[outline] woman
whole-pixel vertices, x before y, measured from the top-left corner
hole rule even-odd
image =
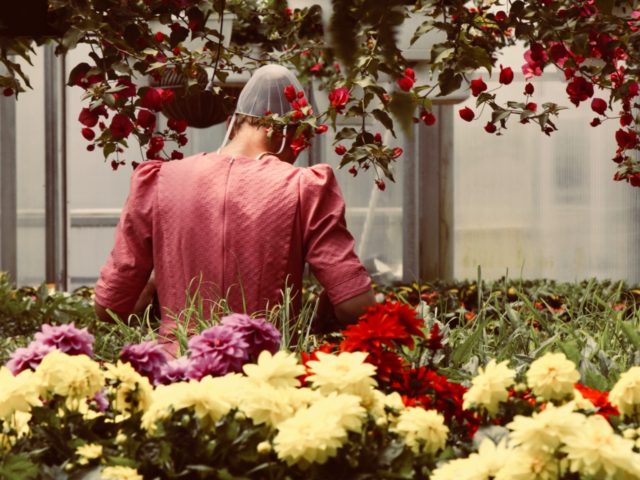
[[[132,313],[152,273],[162,311],[161,335],[171,338],[175,323],[169,315],[184,308],[189,288],[198,279],[200,296],[212,300],[226,298],[233,311],[259,312],[280,302],[282,291],[287,285],[300,292],[305,261],[325,290],[326,297],[333,306],[336,318],[343,323],[354,321],[374,300],[370,278],[354,252],[354,241],[346,226],[344,201],[330,165],[318,165],[308,168],[293,167],[298,151],[291,148],[294,128],[270,135],[259,121],[266,111],[283,116],[292,109],[284,89],[291,85],[299,92],[302,88],[296,77],[284,67],[271,65],[258,69],[242,91],[227,134],[231,140],[215,153],[197,155],[180,161],[148,161],[138,166],[132,177],[130,193],[118,224],[114,247],[102,270],[96,288],[96,312],[103,319],[110,319],[107,309],[122,317]]]

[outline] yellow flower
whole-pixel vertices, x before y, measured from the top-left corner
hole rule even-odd
[[[503,467],[495,476],[495,480],[557,480],[560,476],[560,467],[559,462],[554,456],[547,452],[540,450],[533,451],[518,448],[510,450]]]
[[[101,478],[104,480],[143,480],[143,476],[138,473],[136,469],[128,467],[120,466],[115,466],[111,467],[106,467],[102,469],[101,474]]]
[[[566,446],[562,449],[567,453],[571,472],[578,472],[583,476],[591,478],[640,478],[640,455],[633,451],[634,442],[616,435],[607,420],[597,414],[586,419],[581,428],[565,439]]]
[[[574,384],[580,379],[580,375],[576,369],[574,363],[567,359],[563,353],[547,353],[542,357],[534,361],[530,366],[526,375],[528,384],[536,395],[541,397],[546,400],[561,400],[572,395],[574,388]]]
[[[513,446],[521,446],[525,449],[535,451],[540,450],[551,453],[555,451],[563,442],[565,438],[572,435],[580,429],[584,420],[585,416],[573,411],[572,405],[568,404],[561,407],[556,407],[550,403],[541,413],[534,413],[531,417],[517,416],[506,426],[511,430],[510,439]]]
[[[487,480],[487,478],[482,471],[478,470],[477,466],[473,460],[468,458],[462,459],[455,459],[439,466],[434,470],[429,478],[433,480]]]
[[[7,450],[11,448],[19,438],[26,436],[30,433],[29,420],[30,422],[32,416],[31,413],[20,411],[16,411],[13,416],[6,420],[2,424],[2,429],[0,432],[0,449]]]
[[[290,465],[297,464],[303,469],[314,463],[323,463],[336,454],[338,449],[343,445],[347,438],[348,431],[360,431],[366,412],[360,404],[360,398],[355,396],[333,393],[308,407],[299,410],[291,417],[278,425],[278,432],[274,439],[274,448],[279,458]]]
[[[198,418],[208,424],[214,423],[231,410],[231,404],[209,386],[209,382],[190,381],[158,386],[153,393],[151,405],[143,415],[141,425],[149,432],[154,432],[156,422],[165,418],[175,411],[183,409],[192,409]]]
[[[130,364],[118,361],[116,365],[108,364],[106,366],[107,372],[106,376],[114,382],[115,384],[112,390],[115,392],[115,401],[114,405],[117,410],[123,414],[132,413],[145,410],[150,406],[153,391],[152,387],[148,379],[136,372]]]
[[[621,414],[629,416],[640,412],[640,367],[636,366],[631,368],[626,372],[622,373],[618,381],[610,392],[609,396],[609,400],[612,405],[618,408]]]
[[[514,384],[515,371],[508,368],[508,361],[504,361],[497,364],[493,358],[485,368],[479,368],[479,374],[473,379],[471,388],[464,395],[463,409],[468,409],[474,406],[484,407],[492,416],[497,413],[499,403],[508,400],[508,387]]]
[[[37,381],[30,370],[26,370],[15,376],[5,367],[0,367],[0,420],[7,420],[17,412],[29,412],[32,406],[41,404],[39,398]]]
[[[573,394],[573,399],[570,403],[573,407],[574,410],[595,410],[595,407],[591,401],[585,398],[579,390],[574,389]]]
[[[247,364],[242,368],[248,378],[259,383],[266,383],[276,388],[281,388],[296,387],[300,385],[299,377],[305,373],[305,367],[299,364],[294,354],[283,351],[279,351],[273,356],[269,351],[265,350],[260,353],[256,364]]]
[[[96,459],[102,456],[103,451],[103,447],[98,444],[86,444],[81,446],[76,449],[76,453],[81,459],[77,462],[81,465],[87,465],[91,460]]]
[[[373,378],[377,367],[365,362],[368,353],[362,352],[343,352],[337,355],[332,355],[321,352],[317,352],[318,361],[311,361],[307,362],[311,375],[306,379],[324,395],[333,392],[357,395],[367,402],[373,394],[373,388],[378,384]]]
[[[46,355],[36,370],[36,376],[45,396],[58,395],[77,401],[92,397],[101,389],[104,383],[104,377],[98,364],[85,355],[69,355],[55,350]]]
[[[291,391],[296,389],[290,388],[275,388],[269,384],[250,384],[245,387],[239,407],[241,411],[245,413],[247,417],[251,419],[255,425],[265,424],[274,427],[294,414],[294,408],[290,401]]]
[[[260,454],[268,454],[272,451],[272,447],[270,443],[271,442],[265,441],[261,442],[257,445],[257,452]]]
[[[435,453],[445,446],[449,430],[444,423],[444,417],[435,410],[427,410],[417,407],[408,407],[399,415],[397,424],[391,429],[402,436],[406,444],[415,452]]]

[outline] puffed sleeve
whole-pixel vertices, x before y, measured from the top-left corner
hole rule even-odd
[[[147,161],[138,166],[132,175],[129,195],[124,206],[116,229],[114,246],[105,264],[100,272],[100,277],[96,285],[95,301],[104,307],[120,313],[131,313],[139,296],[146,284],[153,269],[152,232],[152,221],[158,178],[163,161]]]
[[[354,252],[355,242],[346,225],[345,216],[345,203],[333,171],[329,165],[320,164],[303,170],[300,187],[301,209],[305,258],[309,264],[312,272],[324,287],[332,304],[335,305],[367,291],[371,285],[370,276]]]

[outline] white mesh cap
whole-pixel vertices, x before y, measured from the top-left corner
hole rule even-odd
[[[235,113],[257,117],[263,117],[267,111],[275,114],[284,115],[291,110],[291,106],[284,93],[285,86],[293,85],[296,91],[301,91],[303,88],[299,81],[293,73],[283,66],[274,64],[263,66],[256,70],[241,92],[239,96]]]
[[[284,91],[287,86],[292,85],[297,92],[303,90],[302,85],[293,73],[281,65],[269,64],[257,69],[240,93],[235,111],[232,117],[222,144],[220,148],[224,147],[227,143],[235,122],[236,115],[239,114],[256,117],[263,117],[268,112],[275,114],[284,115],[291,111],[291,106],[285,95]],[[283,151],[285,144],[284,136],[283,140],[277,155]],[[286,137],[287,126],[284,131]]]

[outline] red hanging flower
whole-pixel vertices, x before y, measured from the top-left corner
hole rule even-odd
[[[109,127],[111,134],[114,139],[120,139],[127,138],[133,130],[134,126],[129,117],[123,114],[116,114],[113,118]]]
[[[335,89],[330,93],[328,97],[332,107],[339,113],[343,110],[348,101],[349,101],[350,95],[348,88],[344,87],[340,87]]]
[[[471,81],[470,84],[471,91],[473,96],[477,97],[478,96],[488,88],[485,82],[484,82],[482,78],[478,78]]]

